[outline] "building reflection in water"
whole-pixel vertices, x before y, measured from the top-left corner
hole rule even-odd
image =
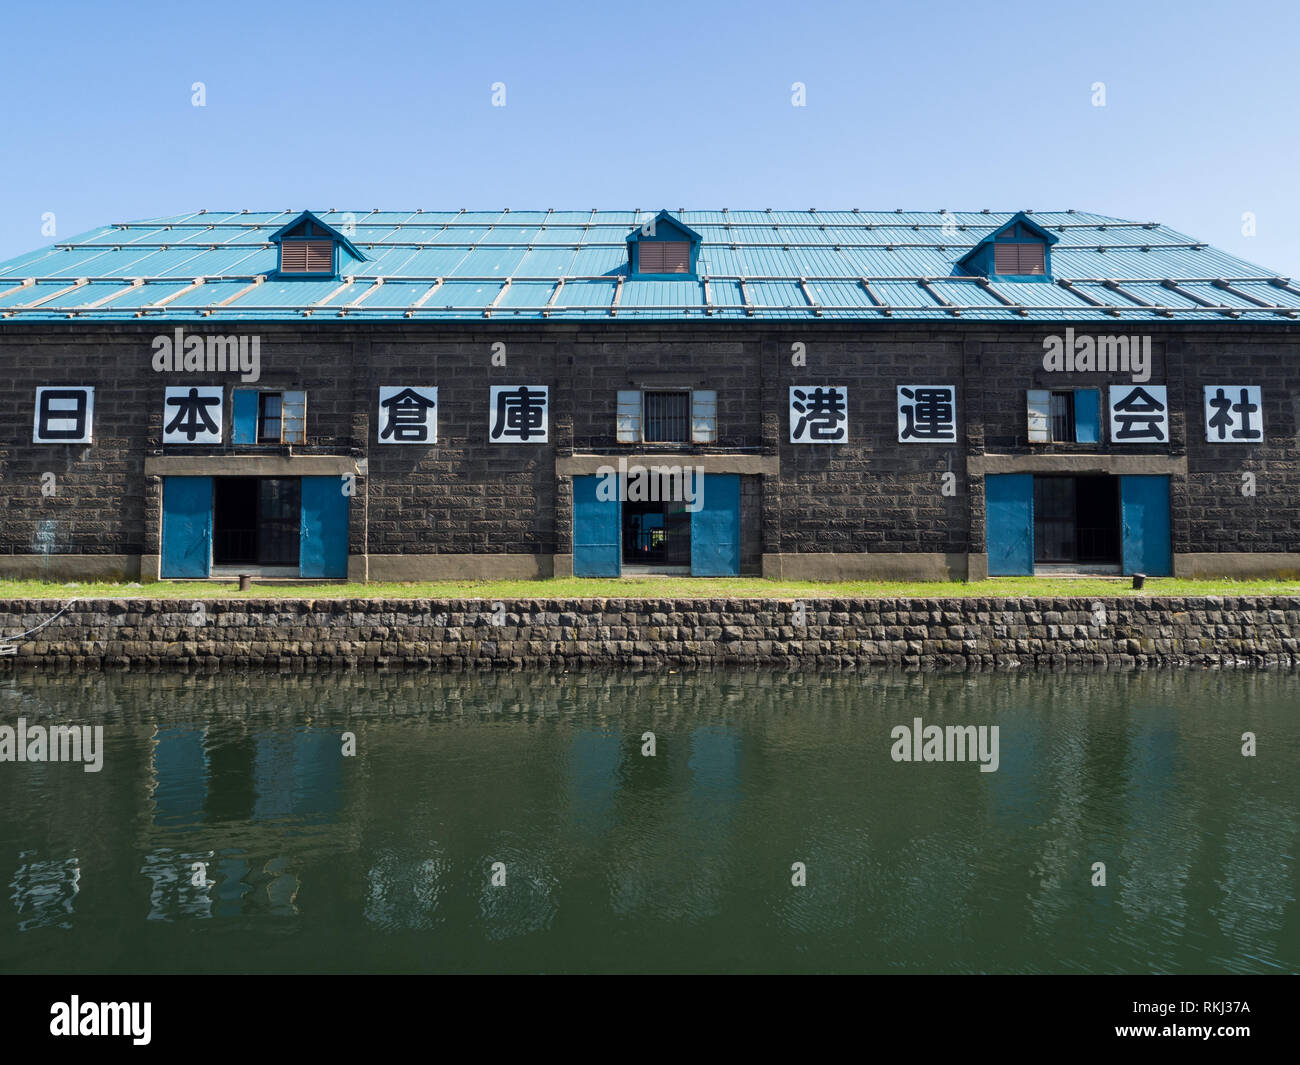
[[[155,837],[140,870],[151,882],[149,920],[168,920],[236,917],[250,912],[289,917],[298,913],[299,876],[288,855],[257,853],[268,834],[258,826],[291,832],[335,823],[341,806],[342,775],[339,734],[306,728],[250,732],[237,721],[218,727],[171,727],[157,729],[152,737],[149,776]],[[187,850],[175,844],[177,835],[216,844],[208,849]]]
[[[61,859],[37,857],[35,852],[20,852],[18,865],[10,885],[10,899],[17,913],[17,927],[20,932],[39,928],[54,927],[72,929],[71,917],[75,910],[75,902],[80,890],[81,873],[79,860],[75,856]]]
[[[206,966],[246,972],[251,943],[279,970],[452,968],[724,970],[733,969],[1080,971],[1272,971],[1295,968],[1300,932],[1293,857],[1300,834],[1300,797],[1293,774],[1298,677],[1176,674],[942,677],[717,674],[34,678],[0,691],[0,709],[31,718],[97,705],[107,721],[105,772],[32,765],[0,774],[0,881],[9,885],[9,919],[0,925],[0,952],[31,970],[109,970],[128,954],[145,967],[183,956],[193,922],[203,930]],[[893,763],[890,728],[919,716],[927,723],[1000,725],[1000,769],[984,775],[974,763]],[[1240,733],[1249,727],[1264,737],[1257,760],[1240,756]],[[1107,888],[1089,884],[1092,861],[1107,862]],[[342,732],[358,733],[357,757],[341,757]],[[807,863],[807,886],[791,885],[792,862]],[[506,863],[506,887],[491,886],[493,861]],[[655,757],[641,754],[646,730],[656,735]]]

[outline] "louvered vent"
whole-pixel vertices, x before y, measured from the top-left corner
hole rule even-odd
[[[689,273],[690,252],[688,241],[651,241],[641,240],[639,244],[639,272],[654,274],[679,273]]]
[[[333,268],[333,243],[327,240],[284,240],[281,244],[281,273],[331,273]]]
[[[1038,243],[1018,244],[1014,243],[995,244],[995,272],[1000,275],[1042,275],[1045,271],[1044,246]]]

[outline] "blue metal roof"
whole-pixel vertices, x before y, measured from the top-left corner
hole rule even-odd
[[[701,237],[697,276],[678,279],[628,277],[626,240],[659,211],[314,211],[315,216],[348,238],[367,259],[346,262],[338,279],[277,277],[276,233],[302,212],[205,211],[105,226],[0,264],[0,323],[30,321],[393,319],[634,319],[679,320],[758,319],[1135,321],[1288,321],[1300,314],[1300,285],[1166,227],[1076,211],[1032,213],[1032,221],[1057,238],[1051,250],[1054,283],[997,281],[964,275],[958,261],[1019,212],[912,212],[717,210],[667,213]]]

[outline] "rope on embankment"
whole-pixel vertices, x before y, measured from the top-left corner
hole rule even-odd
[[[38,631],[51,623],[64,613],[75,603],[82,600],[75,598],[71,600],[56,613],[44,622],[25,632],[12,636],[0,637],[0,644],[15,642]]]

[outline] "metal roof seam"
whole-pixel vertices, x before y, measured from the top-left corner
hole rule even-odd
[[[6,320],[56,318],[312,316],[318,309],[371,317],[652,317],[853,317],[1042,319],[1062,316],[1293,321],[1300,315],[1300,290],[1286,279],[1163,225],[1087,213],[1038,212],[1034,222],[1061,238],[1053,247],[1053,280],[1065,300],[1052,301],[1046,288],[970,275],[955,263],[1017,212],[712,211],[669,212],[701,236],[697,274],[680,282],[641,279],[627,274],[625,238],[652,212],[547,209],[321,212],[375,256],[343,279],[279,279],[267,233],[299,216],[295,211],[202,211],[104,225],[0,265],[0,316]],[[273,277],[272,305],[251,293]],[[1103,234],[1121,243],[1096,244]]]

